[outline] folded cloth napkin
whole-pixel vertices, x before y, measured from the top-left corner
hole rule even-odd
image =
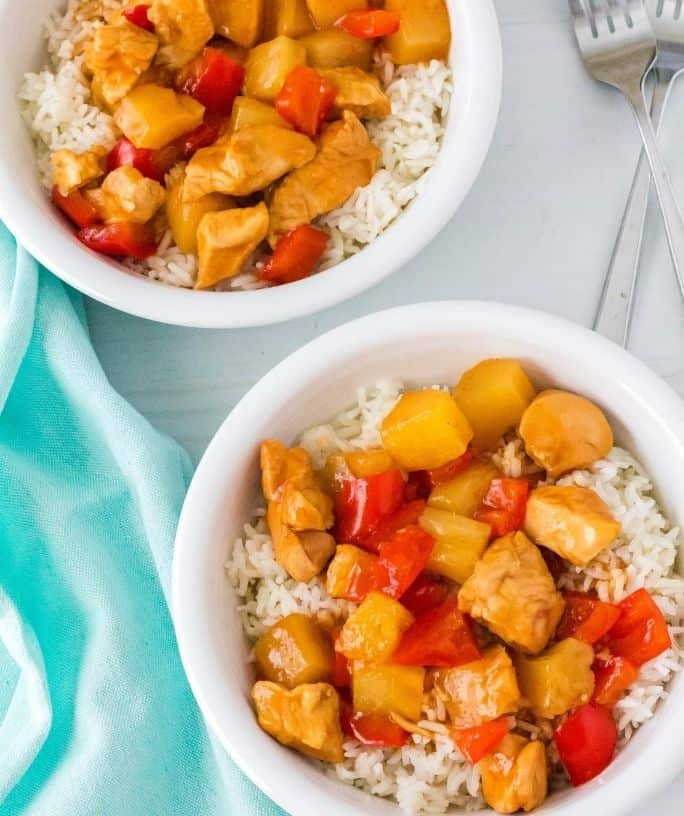
[[[274,816],[282,813],[247,781],[208,735],[182,671],[168,607],[170,570],[175,525],[191,474],[191,464],[179,445],[158,433],[110,387],[91,348],[81,298],[44,270],[19,247],[0,222],[0,814],[11,816]]]

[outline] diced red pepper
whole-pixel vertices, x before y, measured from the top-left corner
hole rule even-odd
[[[405,730],[391,720],[388,716],[376,713],[354,713],[350,705],[345,703],[341,709],[341,723],[343,732],[346,736],[357,740],[364,745],[380,747],[395,748],[402,747],[407,741],[410,735]]]
[[[178,90],[193,97],[203,105],[208,113],[226,116],[230,115],[235,100],[241,90],[245,75],[245,68],[219,49],[209,47],[205,47],[201,54],[188,62],[180,71],[177,77],[176,86]]]
[[[427,471],[415,471],[408,474],[408,478],[405,487],[405,501],[409,503],[419,500],[428,500],[431,490],[428,482]]]
[[[402,505],[397,511],[380,522],[376,529],[357,544],[370,552],[377,552],[381,543],[392,536],[401,529],[407,526],[416,524],[426,508],[426,501],[416,500]]]
[[[372,39],[393,34],[399,30],[400,24],[400,17],[399,13],[379,9],[371,10],[359,10],[350,11],[339,20],[335,25],[351,35],[360,39]]]
[[[406,592],[426,566],[435,543],[434,539],[417,525],[409,525],[396,532],[391,538],[387,539],[379,546],[378,561],[382,591],[390,597],[398,599]]]
[[[276,111],[297,130],[309,136],[315,136],[331,111],[336,95],[336,89],[312,68],[301,65],[294,68],[288,75],[275,101]]]
[[[178,141],[182,154],[183,160],[189,160],[198,150],[211,145],[217,140],[221,132],[222,118],[216,115],[206,114],[203,122],[198,127],[186,134],[180,137]]]
[[[618,702],[622,695],[636,680],[638,676],[638,669],[625,658],[612,656],[606,660],[596,659],[593,668],[595,679],[594,701],[599,704],[610,708]]]
[[[617,728],[611,713],[603,707],[592,702],[577,709],[555,730],[554,739],[562,762],[574,786],[579,786],[593,779],[609,765],[614,755],[617,739]]]
[[[271,257],[262,270],[259,276],[261,280],[280,284],[291,283],[308,277],[312,274],[328,243],[329,235],[325,232],[306,224],[294,228],[280,239]]]
[[[126,20],[132,24],[151,32],[155,31],[155,24],[150,20],[148,15],[149,5],[143,4],[133,6],[122,9],[122,14]]]
[[[572,637],[590,644],[594,644],[606,635],[616,622],[621,614],[618,607],[612,604],[601,601],[587,593],[568,591],[563,593],[566,604],[557,632],[557,638],[562,639]]]
[[[163,183],[166,170],[155,159],[155,154],[160,152],[136,147],[127,138],[121,137],[107,155],[107,173],[111,172],[119,167],[127,165],[133,166],[144,176]]]
[[[403,501],[404,487],[404,478],[400,469],[395,468],[364,479],[343,479],[335,498],[336,540],[341,543],[357,543],[363,540],[376,530],[382,521],[397,511]]]
[[[451,735],[454,742],[470,765],[476,765],[480,760],[494,752],[503,739],[510,730],[509,718],[504,716],[494,720],[480,725],[465,729],[451,729]]]
[[[89,226],[81,229],[77,234],[78,239],[91,249],[102,254],[118,257],[132,257],[138,259],[145,259],[155,254],[157,246],[153,231],[149,225],[129,222],[121,222],[110,224]]]
[[[669,629],[662,613],[650,594],[644,589],[640,589],[630,595],[619,604],[620,616],[608,634],[607,645],[612,654],[627,658],[634,666],[638,667],[658,656],[672,645]]]
[[[474,661],[481,657],[471,621],[459,611],[457,598],[453,596],[438,606],[418,617],[404,633],[398,647],[392,657],[392,662],[403,665],[422,666],[453,667]]]
[[[52,191],[52,201],[75,225],[81,228],[90,226],[97,223],[101,220],[98,210],[83,194],[80,190],[74,190],[66,196],[61,194],[56,185]]]
[[[403,595],[401,601],[403,606],[416,617],[421,615],[438,606],[446,600],[450,590],[448,583],[444,580],[429,577],[425,574],[421,574]]]
[[[529,483],[526,479],[497,478],[492,480],[481,506],[475,513],[475,519],[488,524],[492,527],[492,536],[499,537],[520,529],[523,525],[529,489]]]
[[[341,630],[338,629],[333,632],[333,642],[335,646],[334,657],[334,663],[331,684],[337,688],[348,688],[351,684],[351,675],[349,665],[349,661],[343,653],[337,650],[336,646]]]

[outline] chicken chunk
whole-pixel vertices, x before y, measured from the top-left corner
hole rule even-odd
[[[96,30],[85,52],[85,64],[93,76],[93,84],[95,95],[100,98],[110,107],[117,105],[136,84],[145,71],[150,67],[158,49],[158,39],[154,34],[125,21],[117,25],[106,25]]]
[[[222,280],[232,277],[240,272],[245,262],[267,235],[269,220],[268,211],[264,203],[254,207],[211,212],[204,215],[200,221],[197,233],[198,257],[198,277],[195,285],[195,289],[208,289]]]
[[[313,530],[300,532],[295,532],[283,522],[283,508],[280,502],[274,501],[269,503],[267,516],[273,544],[276,561],[297,581],[307,583],[320,574],[335,552],[336,545],[333,536],[326,532]]]
[[[501,646],[495,646],[486,651],[481,659],[453,668],[438,670],[434,677],[435,690],[444,701],[452,723],[457,729],[470,728],[518,711],[520,700],[520,693],[513,664],[505,649]]]
[[[506,814],[515,812],[521,809],[528,812],[541,805],[547,796],[548,784],[546,753],[543,744],[538,740],[530,741],[516,734],[508,734],[493,753],[481,760],[478,764],[482,781],[483,795],[487,803],[497,812]]]
[[[592,646],[573,638],[567,638],[555,644],[544,653],[535,657],[517,656],[515,662],[520,688],[526,703],[537,716],[547,718],[558,716],[589,701],[593,695],[595,683],[594,675],[591,668],[594,660],[594,652]]]
[[[535,543],[546,547],[577,566],[584,567],[615,540],[621,529],[620,523],[613,518],[607,505],[593,490],[574,485],[562,486],[545,486],[537,488],[531,493],[527,505],[525,521],[525,532]]]
[[[162,64],[177,68],[181,67],[198,54],[214,34],[214,26],[206,0],[152,0],[147,16],[155,26],[155,31],[162,43],[159,53],[159,59]]]
[[[475,618],[508,643],[527,653],[536,654],[544,649],[556,628],[564,609],[564,600],[555,587],[553,579],[539,550],[523,533],[515,532],[494,541],[477,563],[473,573],[462,586],[458,597],[460,609]]]
[[[195,200],[211,192],[219,192],[231,195],[246,196],[263,189],[292,169],[299,168],[311,161],[316,151],[314,143],[305,136],[287,128],[273,125],[259,125],[225,135],[214,144],[197,152],[187,166],[184,193],[186,201]]]
[[[283,522],[294,531],[318,530],[323,531],[332,527],[334,523],[332,499],[316,484],[309,487],[299,487],[295,481],[290,480],[285,483],[281,499]]]
[[[65,196],[85,185],[98,179],[104,175],[105,170],[104,161],[107,151],[99,146],[80,153],[67,149],[60,149],[51,154],[51,162],[53,170],[53,181],[60,194]]]
[[[340,725],[340,710],[338,692],[328,683],[304,684],[290,690],[270,681],[259,681],[254,686],[252,694],[260,727],[282,744],[291,747],[308,756],[324,761],[336,763],[343,761],[343,737]]]
[[[391,114],[391,106],[388,98],[382,89],[379,79],[357,67],[345,67],[329,69],[319,69],[318,73],[334,87],[337,93],[332,111],[337,115],[341,115],[344,110],[352,111],[359,119],[383,118]]]
[[[289,480],[296,479],[298,484],[310,484],[314,476],[313,466],[308,452],[302,448],[288,448],[278,440],[267,440],[262,443],[260,450],[260,463],[262,475],[262,487],[265,498],[270,501],[278,498],[281,487]]]
[[[354,113],[345,111],[341,120],[332,123],[323,131],[318,141],[318,152],[315,158],[305,166],[289,174],[275,190],[270,204],[271,218],[270,243],[274,247],[283,235],[299,225],[309,223],[315,218],[344,204],[357,188],[367,185],[374,175],[380,152],[370,140],[367,131]]]
[[[166,199],[166,191],[157,181],[143,176],[138,170],[129,165],[122,165],[108,174],[99,190],[94,192],[93,200],[97,205],[106,223],[124,222],[145,223],[152,219]]]
[[[520,423],[520,433],[529,456],[553,478],[574,469],[588,467],[608,454],[613,445],[613,436],[611,428],[602,410],[590,400],[576,394],[560,390],[551,389],[541,392],[525,410]]]

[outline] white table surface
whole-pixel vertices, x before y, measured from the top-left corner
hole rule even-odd
[[[227,413],[251,385],[291,351],[325,331],[358,316],[395,305],[434,299],[486,299],[545,309],[585,325],[592,325],[604,276],[638,154],[638,139],[632,117],[620,95],[591,81],[583,70],[572,39],[566,0],[495,0],[501,23],[504,53],[504,94],[498,129],[485,168],[462,208],[433,244],[398,274],[356,299],[312,317],[269,328],[237,331],[206,331],[167,327],[127,316],[90,301],[88,315],[96,349],[114,386],[158,427],[178,439],[196,460]],[[657,211],[653,207],[648,219],[637,305],[630,348],[684,396],[684,313]],[[684,155],[677,148],[684,108],[684,84],[674,96],[664,136],[674,184],[684,198]],[[683,812],[684,774],[665,793],[638,810],[639,816],[674,816]]]

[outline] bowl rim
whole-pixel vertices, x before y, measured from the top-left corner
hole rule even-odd
[[[179,288],[126,272],[120,266],[87,250],[67,231],[61,218],[54,218],[41,230],[36,230],[36,204],[13,177],[10,151],[0,150],[0,218],[33,256],[68,284],[96,300],[126,313],[164,323],[201,328],[235,328],[273,324],[307,315],[346,300],[375,285],[408,262],[434,238],[461,205],[479,173],[494,136],[502,92],[502,54],[499,27],[492,0],[462,0],[458,13],[468,30],[470,59],[469,84],[463,98],[467,115],[447,126],[447,134],[461,127],[464,134],[450,151],[443,143],[434,170],[442,162],[450,162],[456,171],[431,173],[428,198],[422,193],[392,226],[357,255],[309,279],[281,287],[245,292],[204,292]],[[0,0],[0,13],[11,5],[12,0]],[[453,17],[455,1],[448,0]],[[26,139],[31,139],[23,122],[19,125],[26,130]],[[0,132],[0,149],[5,137]]]
[[[684,460],[684,403],[674,390],[648,367],[619,346],[588,329],[556,316],[532,309],[482,301],[443,301],[415,304],[381,311],[346,323],[320,336],[285,358],[253,386],[228,415],[213,438],[199,464],[185,500],[177,530],[172,569],[172,612],[182,662],[194,695],[209,726],[241,771],[291,816],[318,816],[321,805],[307,798],[308,785],[294,786],[277,785],[255,746],[221,727],[211,689],[212,681],[195,668],[208,660],[192,637],[197,625],[188,597],[193,595],[190,577],[197,552],[196,520],[211,513],[211,478],[230,453],[233,427],[243,428],[258,411],[258,406],[274,393],[293,393],[320,378],[343,360],[362,353],[367,338],[377,336],[380,322],[383,341],[430,334],[436,325],[458,322],[460,327],[479,329],[484,325],[505,325],[511,330],[534,325],[534,341],[549,343],[552,348],[572,345],[585,360],[601,355],[601,368],[612,371],[658,429]],[[655,718],[642,726],[653,737],[645,745],[650,751],[652,742],[659,742],[660,755],[654,766],[652,752],[640,760],[641,773],[617,773],[608,783],[602,776],[583,787],[579,804],[577,795],[554,801],[544,812],[556,816],[577,816],[576,806],[589,804],[604,816],[622,816],[684,769],[684,757],[677,749],[684,713],[684,700],[676,703],[671,696],[677,717]],[[357,810],[341,806],[334,812],[349,816]],[[327,793],[325,804],[333,804]]]

